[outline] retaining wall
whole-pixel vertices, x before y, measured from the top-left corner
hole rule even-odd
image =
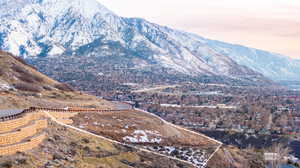
[[[73,109],[67,110],[63,109],[37,108],[33,107],[26,110],[20,114],[3,118],[0,123],[0,155],[8,155],[13,154],[17,152],[23,152],[29,150],[38,146],[46,138],[46,133],[38,134],[38,130],[42,129],[47,127],[47,119],[40,120],[46,115],[42,111],[47,111],[53,116],[58,119],[58,121],[62,122],[66,124],[71,124],[74,122],[70,118],[74,116],[80,112],[110,112],[123,111],[121,110],[111,110],[89,109]],[[33,136],[29,141],[23,142],[26,138]],[[31,125],[27,126],[30,122],[34,123]]]
[[[30,150],[38,146],[46,138],[46,134],[44,133],[43,133],[35,137],[26,142],[21,143],[8,146],[4,147],[0,147],[0,155],[8,155],[13,154],[17,152],[24,152],[28,150]]]
[[[28,113],[25,113],[24,116],[21,117],[16,119],[0,122],[0,134],[3,133],[13,131],[13,130],[28,124],[30,122],[34,120],[40,119],[43,115],[44,116],[42,113],[38,112],[32,112]]]
[[[37,134],[39,129],[42,129],[47,127],[47,120],[37,120],[33,122],[33,124],[26,127],[20,129],[16,131],[3,134],[0,134],[0,145],[5,145],[14,144],[20,142],[26,138],[34,135]]]
[[[35,107],[31,109],[37,110],[51,112],[64,112],[62,113],[68,112],[72,112],[70,113],[74,112],[78,113],[79,112],[120,112],[125,110],[116,110],[108,109],[104,110],[100,109],[70,109],[66,110],[68,109],[51,108],[39,108]]]

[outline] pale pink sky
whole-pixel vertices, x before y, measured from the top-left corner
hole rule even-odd
[[[130,17],[137,17],[144,18],[152,22],[163,25],[182,30],[195,33],[207,38],[229,42],[280,53],[291,57],[300,59],[300,0],[98,0],[98,1],[117,14],[121,16]]]

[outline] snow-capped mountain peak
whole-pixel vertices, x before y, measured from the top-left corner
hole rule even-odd
[[[136,58],[146,64],[159,66],[170,69],[183,74],[196,76],[205,75],[209,75],[226,76],[232,78],[245,78],[262,77],[262,74],[273,79],[300,79],[300,63],[281,55],[245,47],[212,40],[206,39],[197,35],[184,32],[165,27],[136,18],[127,18],[119,17],[101,4],[95,0],[4,0],[0,2],[0,48],[12,53],[26,58],[49,57],[59,57],[71,54],[91,56],[111,56],[115,55],[127,57],[136,60]]]

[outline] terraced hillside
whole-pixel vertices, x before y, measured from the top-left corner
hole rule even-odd
[[[67,125],[63,122],[83,110],[65,110],[31,108],[10,116],[1,117],[0,126],[0,167],[49,167],[62,167],[66,166],[73,167],[122,167],[131,167],[135,166],[140,167],[193,167],[191,164],[170,158],[147,151],[140,150],[136,148],[106,139]],[[113,111],[111,110],[96,110],[99,112]]]
[[[47,128],[47,121],[44,116],[41,112],[34,112],[29,109],[13,115],[1,116],[0,119],[1,120],[0,125],[0,155],[7,155],[14,154],[18,152],[26,151],[36,147],[43,141],[46,135],[43,129]]]

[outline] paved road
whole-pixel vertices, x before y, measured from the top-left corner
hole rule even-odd
[[[135,93],[144,92],[148,92],[152,91],[161,90],[169,88],[174,88],[179,86],[181,85],[166,85],[164,86],[158,86],[149,88],[145,88],[133,91],[131,91]]]
[[[18,114],[22,112],[23,112],[24,109],[8,109],[6,110],[0,110],[0,119],[2,117],[6,117]]]
[[[132,108],[132,106],[123,102],[116,101],[112,101],[112,102],[115,106],[117,110],[131,110]]]

